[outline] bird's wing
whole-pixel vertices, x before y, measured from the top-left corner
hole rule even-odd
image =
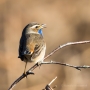
[[[19,58],[21,58],[22,59],[22,57],[21,57],[22,55],[31,55],[32,56],[32,58],[34,58],[37,57],[41,52],[45,45],[45,44],[43,44],[44,42],[42,39],[41,43],[38,42],[37,44],[34,39],[35,39],[35,36],[34,37],[30,37],[30,35],[27,35],[27,37],[21,37],[21,39],[20,39],[20,45],[19,45]],[[28,37],[28,38],[27,38]]]
[[[34,51],[35,47],[35,43],[31,40],[29,40],[29,42],[26,46],[26,50],[29,51],[25,54],[30,54],[31,55]]]
[[[24,37],[22,37],[20,38],[19,49],[19,54],[18,58],[22,58],[21,57],[23,51],[23,47],[25,43]]]
[[[29,38],[25,37],[26,38],[21,37],[20,41],[19,50],[19,56],[24,55],[29,55],[30,53],[30,55],[34,52],[35,44],[32,39],[33,38]]]
[[[44,48],[46,47],[46,45],[43,41],[42,43],[38,44],[35,45],[34,51],[32,55],[32,59],[33,59],[39,56]]]

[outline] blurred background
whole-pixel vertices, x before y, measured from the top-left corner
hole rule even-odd
[[[19,40],[21,36],[21,33],[23,29],[28,23],[33,22],[37,22],[41,24],[47,24],[47,28],[43,30],[44,36],[47,46],[46,55],[56,48],[57,47],[62,44],[69,42],[77,41],[90,40],[90,0],[0,0],[0,90],[7,90],[12,83],[23,73],[24,69],[25,63],[21,61],[18,57],[18,54]],[[35,75],[30,75],[26,78],[19,82],[13,90],[41,90],[56,76],[58,77],[52,85],[52,86],[57,85],[57,88],[54,90],[89,90],[90,88],[90,69],[82,69],[82,71],[77,70],[73,68],[57,65],[42,65],[41,67],[34,70]],[[64,48],[60,50],[52,56],[47,59],[46,61],[54,60],[55,61],[59,61],[63,63],[66,63],[74,65],[90,65],[90,44],[81,44],[79,45],[69,46]],[[33,66],[33,63],[28,63],[27,70],[32,66]]]

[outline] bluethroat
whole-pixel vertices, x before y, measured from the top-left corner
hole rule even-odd
[[[26,63],[25,65],[24,74],[26,74],[26,70],[27,62],[33,62],[37,63],[38,62],[42,62],[44,58],[46,49],[46,44],[43,37],[42,29],[46,27],[46,25],[44,24],[40,24],[33,22],[29,24],[23,29],[20,41],[19,48],[19,54],[18,58],[19,58]]]

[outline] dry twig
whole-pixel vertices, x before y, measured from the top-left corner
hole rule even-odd
[[[56,76],[50,83],[46,85],[45,89],[42,90],[54,90],[55,87],[56,89],[56,84],[55,86],[51,88],[50,86],[57,78]]]
[[[71,42],[61,45],[55,49],[44,58],[44,61],[46,59],[52,55],[60,49],[66,47],[67,46],[81,44],[90,43],[90,41],[81,41],[77,42]],[[29,69],[26,73],[26,75],[24,74],[22,74],[19,78],[15,80],[11,86],[10,86],[8,90],[12,90],[13,87],[20,81],[28,75],[33,74],[34,74],[32,71],[39,66],[37,62],[36,64]],[[52,61],[50,62],[44,62],[40,63],[40,65],[45,64],[57,64],[71,67],[78,69],[76,70],[81,70],[81,68],[90,68],[90,66],[85,65],[83,66],[77,66],[71,65],[64,63],[56,62]]]

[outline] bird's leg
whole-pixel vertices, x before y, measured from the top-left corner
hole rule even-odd
[[[27,62],[26,60],[25,66],[24,73],[26,76],[27,78],[26,71]]]

